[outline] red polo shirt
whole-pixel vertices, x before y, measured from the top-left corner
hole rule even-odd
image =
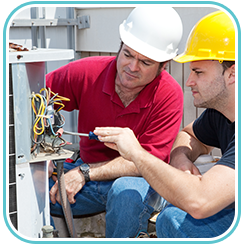
[[[128,127],[132,129],[142,146],[149,152],[163,160],[169,163],[169,156],[172,145],[179,130],[182,117],[183,105],[183,95],[182,90],[178,83],[165,71],[164,71],[140,92],[138,96],[130,105],[125,108],[115,90],[116,65],[116,61],[115,57],[91,57],[72,62],[46,75],[46,85],[54,92],[71,99],[65,103],[65,110],[70,111],[75,110],[79,110],[78,123],[78,132],[83,133],[87,133],[94,130],[95,127],[104,127],[108,126],[117,127]],[[119,156],[118,152],[105,147],[103,143],[94,140],[90,140],[86,137],[80,137],[80,156],[83,161],[89,163],[104,161],[112,159]]]

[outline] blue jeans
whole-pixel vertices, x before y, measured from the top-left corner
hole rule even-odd
[[[79,216],[87,214],[91,214],[99,212],[106,211],[106,237],[111,238],[118,238],[135,237],[141,229],[147,231],[148,221],[153,211],[161,210],[165,200],[151,188],[144,178],[138,177],[122,177],[112,181],[99,181],[101,182],[93,181],[89,182],[75,195],[76,203],[71,205],[72,211],[74,216]],[[64,215],[61,207],[56,201],[56,205],[50,203],[51,214],[58,215]],[[69,169],[69,170],[81,164],[83,160],[79,159],[75,164],[64,163],[64,168]],[[54,182],[50,177],[50,188],[53,186]]]
[[[214,215],[210,217],[203,219],[195,219],[191,216],[185,212],[174,206],[170,204],[160,213],[157,219],[156,224],[156,230],[158,238],[210,238],[218,236],[222,234],[230,227],[232,223],[234,218],[235,210],[233,209],[225,209]]]

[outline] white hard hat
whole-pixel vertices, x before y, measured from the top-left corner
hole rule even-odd
[[[146,5],[137,7],[131,12],[127,19],[123,21],[119,28],[120,36],[122,41],[128,46],[137,52],[153,60],[158,62],[162,62],[173,59],[176,55],[178,50],[178,46],[182,36],[183,29],[181,20],[177,12],[172,8],[167,6],[161,5]]]

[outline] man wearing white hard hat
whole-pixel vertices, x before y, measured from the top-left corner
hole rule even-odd
[[[78,123],[78,132],[89,132],[100,126],[130,127],[145,150],[166,162],[169,161],[171,147],[178,132],[182,118],[183,102],[183,96],[181,87],[168,73],[165,69],[167,62],[175,57],[182,34],[182,22],[175,9],[162,5],[139,7],[135,8],[128,17],[120,26],[121,47],[116,57],[90,57],[73,62],[50,73],[46,77],[47,86],[54,92],[69,98],[70,102],[65,103],[65,109],[69,111],[79,110]],[[84,215],[106,211],[106,237],[136,237],[140,231],[147,230],[148,220],[153,212],[162,208],[164,201],[151,187],[141,175],[133,163],[122,158],[119,153],[106,147],[103,143],[80,137],[80,157],[74,164],[65,163],[64,167],[70,170],[65,175],[68,198],[74,215]],[[50,185],[51,213],[55,215],[62,214],[57,184],[50,177]]]
[[[184,128],[178,135],[172,149],[170,165],[165,164],[161,159],[157,158],[142,148],[130,129],[114,128],[98,128],[94,131],[102,142],[115,142],[113,143],[106,143],[108,147],[119,151],[124,158],[135,163],[138,170],[154,189],[171,204],[162,210],[156,221],[157,236],[163,238],[209,238],[216,237],[226,232],[233,222],[235,211],[235,84],[235,29],[230,17],[221,11],[216,11],[204,17],[195,25],[188,39],[185,52],[173,59],[181,63],[190,62],[190,74],[185,86],[190,87],[194,98],[194,106],[206,109],[202,115],[189,125]],[[193,162],[202,154],[209,154],[214,147],[220,148],[223,156],[203,176]]]

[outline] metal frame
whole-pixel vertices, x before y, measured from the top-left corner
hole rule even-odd
[[[33,27],[58,26],[78,26],[78,29],[83,29],[90,28],[90,18],[87,14],[86,16],[78,16],[77,19],[53,19],[16,19],[12,21],[11,26],[12,27]]]
[[[34,238],[38,238],[42,236],[41,228],[45,225],[50,225],[49,197],[48,172],[47,159],[67,158],[71,156],[72,152],[67,151],[59,155],[55,154],[40,155],[33,160],[33,156],[30,151],[31,147],[31,130],[32,126],[31,95],[32,91],[37,92],[45,86],[45,65],[46,61],[60,59],[62,54],[62,59],[70,60],[74,58],[74,50],[58,50],[38,49],[25,52],[13,52],[9,54],[9,60],[12,67],[11,71],[12,75],[13,91],[13,100],[15,147],[16,190],[17,202],[17,209],[18,231],[23,235]],[[20,54],[23,58],[18,58]]]

